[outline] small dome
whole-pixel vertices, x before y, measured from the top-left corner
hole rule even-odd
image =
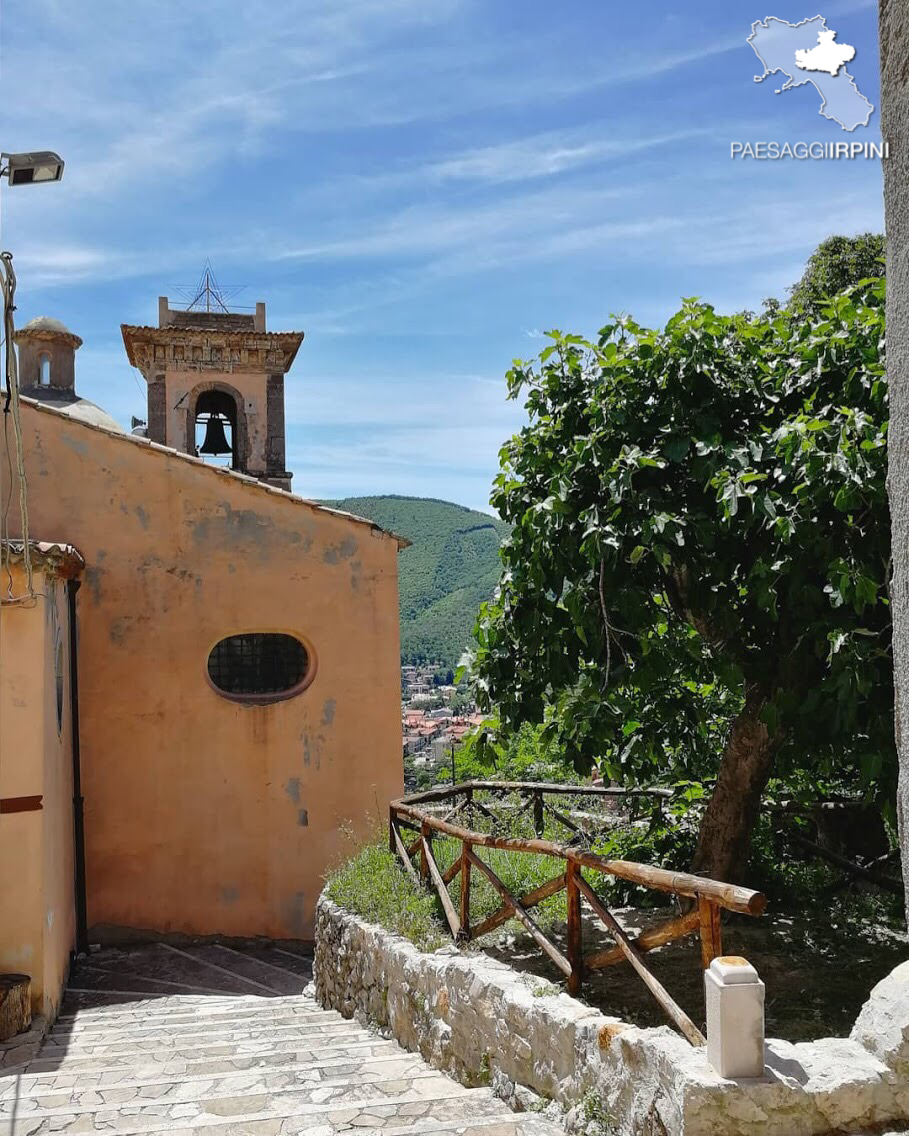
[[[72,392],[55,390],[51,388],[30,388],[23,396],[34,400],[61,412],[74,419],[120,433],[126,433],[125,429],[108,413],[89,400],[79,397],[73,397]]]
[[[75,402],[68,405],[61,405],[57,407],[71,417],[119,433],[126,433],[125,429],[111,416],[101,408],[89,400],[77,398]]]
[[[46,316],[40,316],[34,318],[24,325],[21,330],[25,332],[30,331],[47,331],[60,333],[68,335],[73,334],[60,320]]]

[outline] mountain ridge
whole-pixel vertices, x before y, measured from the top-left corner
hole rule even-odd
[[[510,527],[498,518],[450,501],[394,494],[326,500],[319,503],[357,514],[411,541],[411,547],[401,550],[399,561],[399,585],[402,664],[437,661],[453,669],[470,640],[479,605],[492,597],[502,566],[497,552]]]

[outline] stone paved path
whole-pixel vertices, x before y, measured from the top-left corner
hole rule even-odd
[[[558,1136],[561,1130],[539,1117],[513,1114],[486,1089],[468,1089],[428,1067],[420,1058],[321,1007],[302,991],[310,979],[310,961],[302,954],[271,947],[235,949],[213,945],[179,948],[157,944],[122,950],[107,949],[77,962],[59,1019],[40,1050],[18,1065],[0,1070],[0,1136],[44,1136],[51,1133],[166,1134],[170,1136],[333,1136],[337,1133],[421,1136],[432,1133],[471,1136]]]

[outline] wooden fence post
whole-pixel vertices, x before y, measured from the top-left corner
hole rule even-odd
[[[534,829],[537,837],[542,837],[544,830],[544,815],[543,796],[541,790],[535,790],[533,796],[533,807]]]
[[[420,878],[424,883],[427,881],[429,874],[428,860],[426,852],[426,846],[431,840],[431,830],[429,825],[425,821],[421,825],[421,831],[422,839],[420,847]]]
[[[707,971],[714,959],[722,955],[722,936],[720,920],[720,908],[705,897],[699,895],[698,900],[702,962],[702,968]]]
[[[580,994],[583,975],[582,927],[581,918],[581,895],[577,880],[579,869],[575,862],[567,861],[565,877],[567,898],[567,956],[572,968],[567,983],[568,994],[575,995]]]
[[[470,905],[471,865],[468,855],[468,843],[462,841],[460,884],[460,936],[463,941],[469,941],[471,936],[470,919]]]

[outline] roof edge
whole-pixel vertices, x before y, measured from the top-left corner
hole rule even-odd
[[[38,412],[61,418],[79,428],[98,432],[108,437],[144,448],[164,453],[205,470],[208,475],[224,477],[279,497],[295,505],[304,505],[314,512],[338,517],[367,526],[376,534],[394,540],[400,550],[412,546],[410,540],[382,527],[373,521],[342,510],[334,509],[298,495],[267,484],[254,477],[229,469],[208,464],[200,458],[132,434],[117,431],[73,417],[65,412],[22,394],[20,398],[21,403]]]
[[[73,546],[64,542],[50,542],[29,540],[28,546],[31,563],[35,567],[39,567],[63,579],[72,579],[80,575],[85,566],[84,556]],[[25,552],[25,542],[14,538],[0,541],[5,556],[11,563],[23,563]]]
[[[161,328],[148,325],[131,325],[123,323],[119,327],[130,364],[136,367],[134,347],[134,341],[168,342],[182,336],[215,335],[229,339],[272,339],[285,342],[294,347],[289,353],[285,373],[290,370],[306,334],[302,331],[256,331],[252,329],[225,329],[194,327],[190,326],[182,327],[171,325]]]

